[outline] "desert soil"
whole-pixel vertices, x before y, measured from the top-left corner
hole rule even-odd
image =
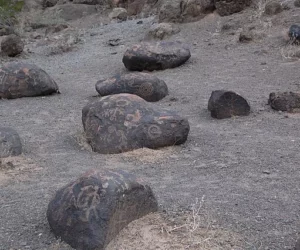
[[[159,150],[143,149],[116,155],[103,155],[92,152],[84,139],[81,118],[81,110],[86,103],[98,98],[95,89],[96,80],[127,72],[122,63],[122,56],[127,46],[142,40],[154,19],[153,17],[143,19],[143,24],[137,24],[137,20],[99,25],[84,30],[83,43],[70,52],[46,57],[41,48],[32,43],[30,48],[32,52],[15,59],[34,63],[45,69],[58,83],[62,94],[53,96],[0,101],[1,126],[16,128],[23,140],[24,156],[2,160],[0,174],[0,250],[15,249],[72,249],[67,245],[57,240],[50,231],[46,218],[47,204],[57,189],[73,180],[88,169],[123,169],[136,174],[148,182],[154,190],[160,205],[160,211],[132,223],[109,245],[108,249],[256,249],[275,250],[292,249],[300,231],[299,205],[300,161],[299,149],[300,143],[300,115],[275,112],[267,104],[269,93],[275,91],[299,91],[299,60],[285,60],[281,54],[287,49],[281,33],[293,23],[300,23],[299,10],[293,8],[267,20],[259,21],[264,37],[245,44],[238,42],[238,27],[248,22],[253,13],[249,11],[223,18],[213,14],[198,22],[180,25],[182,31],[172,38],[190,44],[192,58],[182,67],[151,73],[166,81],[170,94],[156,105],[173,109],[189,119],[191,130],[188,140],[184,145],[164,148]],[[220,120],[211,118],[206,106],[212,90],[226,89],[235,91],[247,98],[252,108],[251,116]],[[120,46],[110,46],[106,43],[111,39],[120,39]],[[221,28],[224,23],[232,23],[231,30],[224,32]],[[192,213],[198,209],[194,222]],[[271,20],[271,26],[263,25]]]

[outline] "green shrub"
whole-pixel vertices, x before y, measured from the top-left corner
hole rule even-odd
[[[16,1],[12,0],[0,0],[0,23],[2,24],[11,25],[15,23],[16,21],[17,13],[21,11],[22,9],[24,4],[24,0],[21,1],[17,0]]]

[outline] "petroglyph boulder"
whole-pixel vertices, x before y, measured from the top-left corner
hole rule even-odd
[[[250,111],[250,107],[247,101],[241,96],[231,91],[219,90],[215,91],[213,91],[209,100],[208,105],[208,109],[211,113],[211,117],[219,119],[229,118],[235,116],[245,116],[249,115]]]
[[[17,132],[13,129],[5,127],[0,127],[0,158],[2,158],[12,156],[16,156],[21,154],[22,152],[22,146],[20,138]]]
[[[48,95],[55,93],[59,93],[58,87],[55,81],[43,70],[35,65],[21,62],[14,62],[3,65],[0,69],[0,98],[11,99],[23,97],[28,97]]]
[[[133,46],[126,51],[123,58],[123,62],[126,68],[133,71],[139,71],[148,70],[146,71],[161,70],[177,67],[185,63],[191,56],[189,48],[185,45],[180,42],[176,41],[175,42],[169,41],[162,41],[160,42],[144,42]]]
[[[187,139],[189,131],[189,124],[187,120],[178,115],[174,112],[160,108],[150,103],[135,95],[127,94],[120,94],[104,97],[97,101],[86,105],[83,109],[82,114],[82,120],[87,139],[94,151],[105,154],[120,153],[144,147],[155,149],[161,147],[175,145],[184,143]]]
[[[272,108],[279,111],[295,112],[299,112],[300,110],[300,93],[290,92],[280,92],[274,93],[274,92],[269,94],[269,103]]]
[[[133,175],[123,171],[100,171],[91,170],[84,174],[80,178],[57,191],[56,195],[50,202],[48,206],[47,215],[48,221],[54,234],[69,244],[74,248],[80,250],[90,250],[95,249],[100,250],[104,249],[111,240],[126,226],[132,221],[153,212],[157,211],[157,202],[151,188]]]
[[[142,98],[147,101],[153,102],[158,101],[165,97],[168,93],[168,88],[165,82],[154,76],[150,74],[137,72],[138,73],[131,73],[123,75],[117,75],[108,79],[98,81],[96,85],[96,90],[101,96],[105,96],[115,94],[126,93],[138,95]]]

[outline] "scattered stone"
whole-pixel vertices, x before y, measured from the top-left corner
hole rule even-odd
[[[130,94],[119,94],[103,97],[95,102],[87,104],[83,109],[82,114],[82,120],[87,139],[94,151],[104,154],[109,154],[120,153],[144,147],[154,149],[166,146],[178,145],[184,143],[187,139],[189,131],[189,124],[187,119],[183,118],[173,111],[165,110],[147,102],[138,96]]]
[[[275,15],[281,13],[283,11],[283,7],[282,6],[279,2],[273,1],[269,2],[268,2],[265,7],[265,14],[268,15]]]
[[[168,93],[168,88],[165,82],[154,76],[150,74],[146,73],[142,73],[138,72],[139,73],[131,73],[123,75],[117,75],[111,78],[104,80],[98,81],[96,85],[96,90],[101,96],[105,96],[115,94],[125,93],[134,94],[139,96],[145,100],[151,102],[158,101],[165,97]]]
[[[295,112],[299,112],[300,110],[300,93],[288,92],[276,92],[278,93],[272,92],[274,93],[270,93],[268,102],[271,106],[274,109],[280,111]]]
[[[141,43],[133,46],[126,51],[123,58],[123,62],[126,68],[130,70],[142,71],[145,70],[151,71],[156,70],[162,70],[170,68],[174,68],[179,66],[185,63],[191,56],[189,48],[183,43],[176,41],[174,42],[168,41],[164,42],[152,42],[154,43],[146,42]]]
[[[246,116],[250,114],[250,107],[247,101],[241,96],[231,91],[219,90],[215,91],[213,91],[209,100],[208,105],[208,110],[211,111],[211,117],[219,119],[230,118],[234,116]]]
[[[0,158],[3,158],[11,156],[16,156],[21,154],[22,152],[22,146],[20,138],[17,132],[13,129],[5,127],[0,127]]]
[[[122,21],[126,21],[128,16],[127,10],[124,8],[114,8],[110,14],[109,13],[109,18],[113,19],[117,19]]]
[[[52,25],[46,28],[45,33],[45,35],[56,33],[57,33],[70,27],[66,24],[58,24],[56,25]]]
[[[300,26],[296,25],[291,25],[291,26],[289,30],[288,35],[292,41],[296,42],[300,42]]]
[[[14,57],[22,53],[24,48],[24,44],[21,38],[18,36],[14,34],[11,34],[4,38],[1,42],[1,51],[6,55],[10,57]]]
[[[43,0],[42,4],[43,8],[46,8],[55,6],[58,2],[58,0]]]
[[[221,16],[226,16],[239,12],[243,10],[251,4],[252,0],[214,0],[216,9],[218,14]]]
[[[160,23],[158,24],[154,24],[150,29],[148,33],[145,38],[147,40],[155,39],[159,39],[162,40],[180,32],[180,28],[176,25],[171,23]]]
[[[159,13],[159,22],[190,22],[197,21],[204,17],[209,13],[213,12],[215,8],[214,4],[214,0],[165,0],[161,6]]]
[[[95,5],[100,3],[99,0],[73,0],[73,3],[76,4],[84,4],[91,5]]]
[[[120,231],[131,222],[157,210],[158,206],[156,199],[150,187],[134,176],[124,171],[117,170],[113,171],[102,171],[90,170],[75,181],[58,190],[48,206],[47,217],[50,227],[55,235],[76,249],[81,250],[93,249],[104,250],[110,241],[117,236]]]
[[[121,39],[119,38],[115,39],[111,39],[108,41],[108,45],[113,46],[119,46],[121,41]]]
[[[11,99],[23,97],[28,97],[48,95],[55,93],[59,93],[58,87],[56,83],[45,71],[33,64],[22,62],[14,62],[3,65],[0,69],[0,98]]]
[[[300,7],[300,0],[296,0],[294,2],[295,7]],[[300,245],[299,245],[299,249],[300,249]],[[300,243],[299,243],[300,244]]]

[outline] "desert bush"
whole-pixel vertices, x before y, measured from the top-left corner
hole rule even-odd
[[[24,0],[0,0],[0,20],[1,24],[10,25],[11,25],[15,24],[17,19],[17,15],[22,9],[24,4]]]

